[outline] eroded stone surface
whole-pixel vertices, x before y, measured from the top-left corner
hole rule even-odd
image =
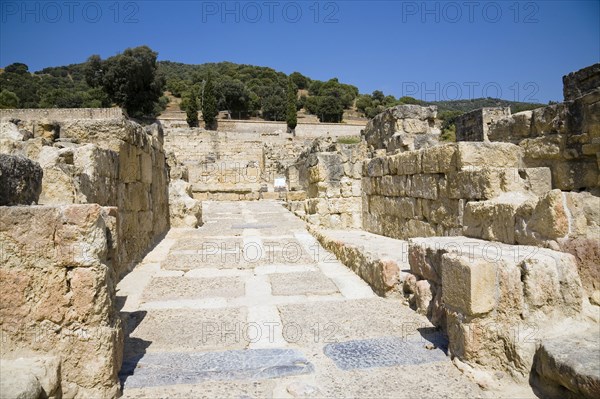
[[[289,349],[252,349],[235,351],[194,353],[153,353],[145,356],[137,362],[125,362],[121,374],[125,382],[125,388],[135,388],[167,385],[194,384],[208,380],[251,380],[256,381],[269,378],[277,378],[314,372],[314,367],[299,350]]]
[[[410,364],[417,364],[434,362],[447,360],[446,356],[441,349],[426,349],[424,344],[417,342],[411,342],[401,338],[395,337],[385,337],[377,339],[349,341],[329,344],[324,347],[324,353],[335,362],[336,366],[343,370],[361,369],[377,367],[385,367]]]

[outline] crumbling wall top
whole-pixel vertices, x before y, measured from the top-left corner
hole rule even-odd
[[[596,89],[600,88],[600,63],[595,64],[563,76],[563,89],[564,101],[570,101],[580,97]]]

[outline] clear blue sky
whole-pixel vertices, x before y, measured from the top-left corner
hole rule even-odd
[[[362,93],[379,89],[396,96],[407,95],[428,100],[439,100],[488,96],[516,100],[562,100],[562,75],[600,61],[600,1],[427,1],[339,1],[331,2],[299,1],[295,2],[277,1],[236,2],[210,1],[34,1],[30,2],[1,0],[0,33],[0,67],[15,62],[25,62],[33,72],[44,67],[83,62],[92,53],[106,58],[126,48],[146,44],[159,53],[159,59],[198,64],[223,61],[268,66],[286,73],[297,71],[316,79],[324,80],[334,77],[357,86]]]

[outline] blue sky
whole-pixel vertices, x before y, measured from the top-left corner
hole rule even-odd
[[[103,58],[116,54],[126,48],[146,44],[159,53],[159,59],[195,64],[222,61],[268,66],[286,73],[297,71],[316,79],[339,78],[342,82],[355,84],[363,94],[378,89],[396,96],[408,95],[427,100],[445,100],[458,98],[499,97],[511,100],[546,102],[550,100],[562,100],[562,75],[600,61],[600,1],[369,1],[295,1],[169,1],[2,1],[0,20],[0,67],[16,62],[25,62],[33,72],[44,67],[83,62],[90,54],[100,54]]]

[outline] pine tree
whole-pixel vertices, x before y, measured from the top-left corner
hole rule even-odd
[[[205,123],[205,128],[208,130],[216,130],[216,124],[217,120],[216,118],[218,114],[217,103],[214,88],[212,81],[208,79],[205,84],[203,95],[202,111],[203,119]]]
[[[189,127],[198,127],[199,122],[198,117],[198,109],[197,100],[195,96],[191,96],[188,101],[187,103],[186,112],[186,120],[188,124]]]
[[[297,113],[296,102],[297,98],[296,94],[296,90],[291,80],[289,78],[287,89],[287,103],[286,114],[287,132],[295,135],[295,129],[297,125]]]

